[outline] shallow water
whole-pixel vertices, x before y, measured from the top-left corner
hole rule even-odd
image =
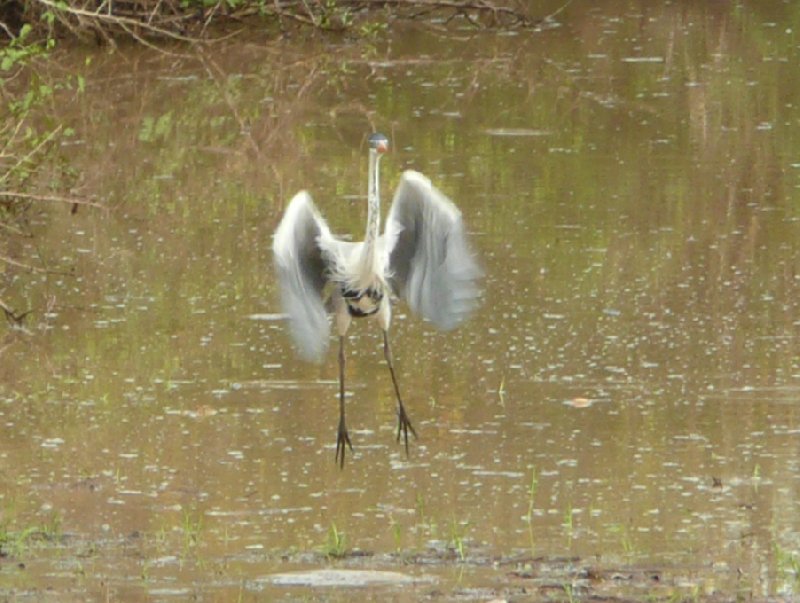
[[[34,310],[23,331],[7,330],[0,346],[0,518],[12,537],[33,528],[0,568],[0,593],[59,600],[107,596],[117,600],[312,597],[317,593],[275,583],[270,574],[333,567],[403,572],[414,578],[413,587],[378,586],[384,597],[410,601],[422,596],[484,598],[535,582],[525,572],[541,564],[554,585],[588,589],[577,567],[672,567],[675,592],[791,596],[798,592],[800,461],[800,74],[800,13],[792,3],[744,4],[612,2],[595,7],[570,6],[551,29],[507,35],[462,32],[444,37],[428,29],[398,28],[371,42],[296,36],[277,44],[241,38],[178,57],[129,47],[113,54],[62,53],[61,63],[86,75],[87,94],[64,97],[59,116],[78,134],[62,151],[79,178],[79,194],[111,209],[37,207],[31,218],[35,238],[9,241],[4,253],[37,254],[65,274],[5,274],[3,299]],[[271,272],[271,235],[290,196],[307,187],[335,231],[361,236],[365,216],[366,134],[375,128],[388,134],[394,150],[383,162],[383,190],[391,191],[404,168],[419,169],[460,206],[487,275],[483,303],[472,322],[442,335],[397,305],[392,333],[397,370],[419,436],[408,459],[394,439],[394,403],[377,324],[358,322],[349,338],[348,421],[355,451],[342,472],[334,464],[338,389],[335,351],[319,367],[296,360],[282,322]]]

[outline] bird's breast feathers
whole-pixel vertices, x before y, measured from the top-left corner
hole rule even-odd
[[[384,298],[384,293],[382,285],[361,290],[355,290],[347,288],[343,288],[342,295],[347,305],[347,309],[350,315],[357,318],[362,317],[369,316],[377,313]]]

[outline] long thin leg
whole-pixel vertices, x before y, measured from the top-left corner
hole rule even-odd
[[[409,419],[404,407],[401,396],[398,383],[393,365],[391,349],[389,343],[388,334],[388,330],[383,330],[384,342],[384,353],[390,372],[396,395],[398,406],[397,408],[398,420],[397,441],[400,442],[401,431],[404,437],[405,450],[407,457],[409,453],[408,444],[408,434],[409,430],[417,439],[417,435]]]
[[[340,335],[339,360],[339,378],[340,390],[339,403],[340,415],[337,438],[336,460],[339,464],[340,468],[343,468],[345,459],[345,444],[349,447],[352,453],[353,448],[348,433],[345,420],[345,387],[344,383],[345,377],[345,337]]]

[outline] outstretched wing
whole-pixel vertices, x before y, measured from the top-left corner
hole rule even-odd
[[[446,331],[454,328],[469,316],[477,304],[480,292],[478,282],[483,273],[469,248],[460,211],[445,195],[435,188],[427,178],[415,171],[405,171],[395,195],[386,223],[386,241],[388,256],[388,279],[397,294],[407,301],[412,310]]]
[[[299,353],[305,360],[319,362],[328,346],[330,328],[322,292],[327,282],[327,261],[322,249],[326,240],[332,239],[328,226],[317,210],[309,194],[302,190],[293,197],[275,233],[273,243],[274,261],[283,310],[288,315],[290,331]]]

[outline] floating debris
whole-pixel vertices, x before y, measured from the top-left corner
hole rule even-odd
[[[321,570],[300,571],[276,574],[267,577],[268,581],[275,585],[288,586],[333,587],[341,586],[346,587],[362,587],[380,585],[407,584],[413,583],[415,579],[408,575],[393,571],[361,570],[325,569]]]
[[[55,437],[53,438],[48,438],[42,441],[41,447],[46,448],[57,448],[64,444],[64,439],[59,437]]]
[[[491,136],[502,137],[539,137],[551,135],[551,132],[547,130],[520,128],[492,128],[485,130],[485,133]]]
[[[627,63],[664,63],[664,58],[660,56],[633,56],[631,57],[623,57],[620,61]]]
[[[587,408],[593,405],[595,401],[594,399],[579,397],[564,401],[564,405],[570,406],[574,408]]]

